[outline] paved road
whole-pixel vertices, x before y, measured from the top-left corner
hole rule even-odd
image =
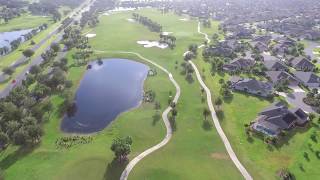
[[[288,103],[297,108],[301,108],[303,110],[308,113],[316,113],[316,112],[315,108],[308,105],[303,102],[303,100],[306,96],[306,92],[304,90],[297,86],[291,86],[289,87],[294,90],[293,91],[292,93],[286,93],[280,92],[279,95],[284,97]]]
[[[200,84],[205,91],[207,96],[207,101],[213,122],[218,133],[222,140],[231,159],[235,165],[241,173],[246,180],[251,180],[253,179],[249,173],[246,169],[241,163],[238,159],[234,151],[233,150],[231,145],[221,126],[218,118],[215,111],[212,101],[212,96],[209,88],[207,87],[202,79],[201,75],[195,64],[191,61],[188,62],[192,65],[192,66],[196,74],[198,80]],[[202,32],[201,33],[200,23],[199,21],[198,26],[198,31],[199,33],[204,35],[206,40],[210,43],[210,39],[209,39],[207,34]]]
[[[131,160],[124,170],[121,175],[120,180],[127,180],[128,177],[134,166],[138,164],[141,160],[155,151],[161,148],[167,144],[170,140],[172,136],[172,130],[168,117],[168,115],[172,109],[171,106],[170,106],[165,109],[165,110],[162,115],[162,118],[166,127],[167,132],[165,137],[161,142],[146,150]],[[119,51],[112,51],[112,53],[127,54],[131,54],[135,55],[141,59],[155,66],[165,72],[168,76],[170,80],[174,85],[176,89],[176,92],[175,96],[173,100],[174,103],[178,103],[178,100],[181,92],[180,87],[176,81],[175,80],[173,76],[168,70],[161,66],[151,60],[144,57],[138,53],[133,52]],[[109,52],[107,51],[95,51],[98,52]]]
[[[8,84],[0,93],[0,99],[5,97],[10,93],[12,89],[22,84],[22,81],[26,79],[26,74],[30,69],[33,65],[40,65],[43,60],[41,56],[42,55],[37,55],[28,66],[24,68],[22,72],[18,75],[15,78],[16,83],[14,84]],[[35,51],[37,50],[50,39],[53,35],[58,34],[57,38],[53,41],[55,42],[59,42],[60,41],[62,37],[62,33],[59,33],[59,27],[61,26],[58,26],[42,40],[36,45],[31,49]],[[77,16],[75,15],[77,11],[83,11],[87,10],[89,6],[90,6],[95,2],[93,1],[89,4],[90,0],[85,1],[80,7],[76,9],[71,13],[70,13],[69,17],[71,17],[76,16],[74,17],[75,21],[80,20],[81,16],[80,12]],[[59,53],[57,58],[60,58],[65,56],[67,52],[61,52],[63,53]],[[26,59],[25,57],[21,57],[16,61],[25,61]],[[47,50],[51,47],[49,47],[45,49]]]

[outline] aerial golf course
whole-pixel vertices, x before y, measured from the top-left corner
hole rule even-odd
[[[93,179],[115,180],[119,178],[125,166],[114,161],[114,155],[110,148],[113,139],[117,137],[131,136],[133,140],[132,151],[129,156],[129,160],[161,141],[165,137],[166,129],[161,118],[156,120],[152,117],[167,108],[169,99],[175,94],[175,88],[165,72],[133,54],[122,52],[132,52],[137,53],[167,69],[171,73],[181,88],[181,95],[177,105],[177,112],[176,127],[172,137],[168,144],[145,158],[134,167],[128,179],[175,179],[239,179],[243,178],[231,160],[211,120],[209,126],[204,127],[204,120],[203,109],[207,108],[207,103],[200,98],[204,95],[194,74],[192,83],[186,81],[186,76],[181,74],[181,63],[184,62],[183,55],[188,49],[189,44],[196,44],[200,45],[204,43],[204,36],[198,33],[198,19],[191,19],[171,13],[163,14],[159,11],[151,9],[143,9],[136,12],[155,21],[163,26],[163,31],[170,32],[177,38],[175,49],[146,48],[136,43],[137,41],[150,40],[159,40],[159,34],[151,32],[145,27],[138,23],[130,21],[132,17],[132,11],[119,12],[107,14],[101,14],[99,18],[100,22],[96,28],[86,28],[83,33],[96,34],[89,41],[94,53],[92,60],[99,58],[118,58],[134,60],[145,64],[158,73],[154,76],[149,76],[144,83],[144,91],[152,90],[156,94],[155,98],[161,105],[160,110],[155,110],[153,103],[142,102],[139,106],[121,114],[102,131],[87,135],[92,137],[92,142],[85,144],[77,144],[67,148],[57,147],[56,143],[57,139],[70,135],[61,131],[60,125],[63,118],[57,111],[63,100],[58,94],[49,98],[55,107],[44,126],[44,135],[39,145],[28,150],[22,150],[14,146],[10,146],[0,154],[0,168],[5,171],[5,178],[18,180],[51,179],[63,180],[76,179],[82,180]],[[271,104],[271,102],[253,97],[248,97],[242,94],[235,93],[232,102],[225,102],[223,106],[225,116],[219,120],[239,159],[255,179],[276,179],[276,171],[284,165],[294,172],[297,180],[306,175],[299,169],[298,164],[302,162],[311,180],[317,176],[316,157],[310,157],[310,162],[305,162],[301,154],[304,151],[308,151],[309,136],[317,129],[313,126],[308,132],[295,134],[291,140],[280,148],[269,150],[264,142],[257,139],[248,143],[243,125],[253,120],[259,111]],[[217,74],[211,77],[210,70],[210,64],[203,61],[200,48],[197,58],[193,60],[201,72],[205,82],[210,89],[214,97],[219,95],[220,85],[218,81],[222,79],[228,80],[228,75]],[[68,79],[73,81],[74,85],[71,90],[75,93],[87,69],[83,67],[74,66],[72,51],[67,54],[69,68]],[[218,32],[218,23],[214,21],[212,27],[202,30],[210,36]]]

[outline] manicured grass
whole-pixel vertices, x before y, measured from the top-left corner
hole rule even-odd
[[[96,134],[92,135],[94,139],[91,144],[75,146],[67,150],[55,148],[55,143],[56,139],[65,135],[60,130],[60,122],[61,118],[56,111],[52,114],[50,119],[45,125],[45,133],[41,145],[28,154],[16,161],[15,147],[11,147],[2,154],[0,166],[5,169],[6,179],[46,179],[50,177],[50,179],[103,179],[104,176],[109,177],[106,179],[117,179],[122,169],[117,166],[107,167],[108,162],[112,162],[113,154],[110,149],[112,140],[116,137],[129,135],[133,137],[134,143],[132,149],[133,151],[130,157],[137,155],[137,153],[157,142],[165,135],[165,129],[163,125],[160,121],[154,124],[152,117],[155,113],[153,104],[144,104],[138,108],[128,112],[124,113],[105,130]],[[158,99],[163,107],[163,109],[166,105],[169,91],[174,89],[163,72],[159,71],[157,76],[148,78],[145,83],[145,89],[151,89],[155,91]],[[80,82],[82,75],[85,71],[84,67],[72,67],[69,72],[69,79],[76,84]],[[62,99],[58,95],[51,98],[56,108],[62,103]]]
[[[19,17],[15,18],[11,20],[7,23],[1,23],[0,26],[0,32],[5,32],[24,29],[34,28],[41,25],[45,23],[50,24],[51,18],[49,17],[35,16],[28,14],[23,14]]]
[[[135,167],[130,175],[129,179],[241,179],[241,176],[227,155],[224,147],[214,128],[206,131],[203,127],[203,119],[202,112],[207,104],[201,102],[200,86],[195,82],[191,84],[187,83],[184,76],[180,75],[180,64],[183,60],[182,54],[186,51],[189,44],[197,42],[200,44],[203,40],[201,36],[197,34],[197,21],[185,22],[179,21],[180,17],[170,14],[162,15],[157,11],[149,9],[138,12],[163,25],[165,31],[173,32],[177,39],[177,47],[173,50],[168,49],[162,50],[155,48],[146,49],[136,44],[136,40],[158,40],[159,35],[148,31],[145,27],[139,24],[128,22],[132,12],[119,13],[115,15],[102,16],[99,25],[91,33],[97,33],[97,37],[90,39],[91,44],[94,49],[104,51],[135,51],[165,67],[172,72],[181,87],[182,94],[178,104],[177,130],[169,144],[162,149],[149,156]],[[112,179],[118,179],[123,167],[112,163],[113,156],[110,147],[113,138],[128,135],[133,137],[133,147],[129,158],[131,159],[139,153],[161,141],[165,134],[165,129],[161,120],[154,125],[151,120],[155,112],[152,104],[144,104],[138,108],[123,114],[103,131],[93,135],[94,139],[91,144],[77,146],[67,150],[56,149],[55,144],[56,139],[64,135],[59,129],[61,117],[56,112],[52,114],[50,119],[45,125],[45,134],[41,144],[30,153],[19,157],[14,151],[16,147],[10,147],[0,157],[0,165],[5,171],[7,179]],[[167,106],[169,91],[175,94],[175,89],[166,75],[158,69],[158,75],[147,79],[145,83],[145,89],[153,89],[156,93],[156,99],[161,102],[162,109]],[[79,83],[84,72],[84,67],[72,67],[68,76],[75,84]],[[97,56],[106,57],[117,57],[140,60],[132,55],[109,53],[102,53]],[[53,96],[52,101],[56,107],[62,103],[62,99],[58,96]]]
[[[320,150],[320,144],[310,141],[310,135],[315,131],[317,131],[319,137],[319,127],[313,126],[309,129],[300,129],[290,138],[286,144],[279,148],[269,147],[261,139],[253,138],[253,142],[248,142],[244,125],[255,119],[255,118],[260,111],[269,106],[271,102],[255,97],[238,93],[234,93],[233,100],[229,102],[227,101],[223,104],[224,116],[221,120],[224,129],[236,153],[240,159],[248,169],[248,171],[252,174],[254,179],[277,179],[276,172],[281,168],[287,168],[294,174],[297,179],[317,179],[320,175],[318,168],[320,161],[315,155],[315,151]],[[196,62],[199,69],[205,69],[205,72],[202,72],[206,79],[206,83],[213,93],[215,97],[219,96],[219,92],[220,86],[218,82],[221,78],[226,80],[230,77],[226,74],[222,75],[216,74],[213,78],[210,74],[210,65],[199,58]],[[308,153],[311,161],[307,161],[303,156],[304,151]],[[302,164],[304,171],[300,169],[299,164]],[[313,151],[307,146],[311,144]]]

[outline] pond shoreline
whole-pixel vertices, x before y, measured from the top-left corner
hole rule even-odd
[[[92,61],[88,64],[92,66],[92,68],[85,71],[82,78],[79,82],[75,94],[75,102],[78,104],[74,116],[69,117],[64,115],[60,124],[60,129],[63,133],[70,134],[84,134],[82,135],[93,134],[102,131],[107,127],[122,114],[136,108],[140,107],[143,101],[144,87],[145,82],[148,76],[149,66],[134,60],[115,58],[105,58],[102,65],[98,65],[98,61]],[[103,77],[111,77],[107,79]],[[106,71],[106,66],[109,69]],[[96,86],[96,88],[91,88]]]

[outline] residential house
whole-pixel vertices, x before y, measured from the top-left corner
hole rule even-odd
[[[289,65],[296,69],[296,70],[301,71],[313,71],[315,69],[315,65],[308,59],[304,57],[300,56],[295,58],[294,58],[288,61]]]
[[[233,50],[233,49],[225,47],[218,46],[216,47],[210,47],[204,50],[207,51],[210,56],[214,56],[223,57],[233,58],[237,56],[236,55],[234,51]]]
[[[261,53],[264,52],[268,51],[268,47],[267,44],[266,44],[262,42],[255,42],[257,43],[253,43],[253,45],[254,49]]]
[[[300,83],[310,88],[319,88],[320,86],[320,77],[315,74],[316,73],[310,72],[308,72],[298,71],[293,73],[295,77],[299,80]]]
[[[269,44],[272,38],[272,36],[270,35],[260,35],[262,36],[257,36],[253,38],[253,41],[258,42],[260,42],[267,45],[268,44]]]
[[[320,40],[320,32],[318,31],[310,30],[312,31],[305,32],[303,36],[303,38],[304,38],[308,40],[317,41],[315,40]]]
[[[258,117],[256,118],[251,126],[252,129],[265,135],[271,137],[278,137],[281,132],[285,130],[290,130],[297,126],[305,126],[309,121],[308,115],[301,109],[299,108],[288,109],[288,107],[282,103],[275,103],[270,107],[266,108],[266,109],[259,113]]]
[[[296,86],[298,85],[300,81],[290,74],[288,72],[284,71],[267,71],[266,74],[270,81],[275,85],[284,80],[288,80],[289,81],[289,85]]]
[[[263,63],[266,68],[270,71],[287,71],[288,69],[288,67],[282,62],[278,60],[271,60],[267,61],[264,61]]]
[[[234,72],[240,70],[247,70],[254,66],[255,65],[255,61],[252,59],[238,58],[236,59],[235,59],[228,64],[223,65],[223,70],[229,72]]]
[[[268,83],[269,82],[264,82],[253,79],[245,78],[241,78],[236,76],[232,76],[230,80],[232,89],[248,93],[256,95],[263,97],[268,97],[272,95],[273,93],[273,89],[272,84]]]

